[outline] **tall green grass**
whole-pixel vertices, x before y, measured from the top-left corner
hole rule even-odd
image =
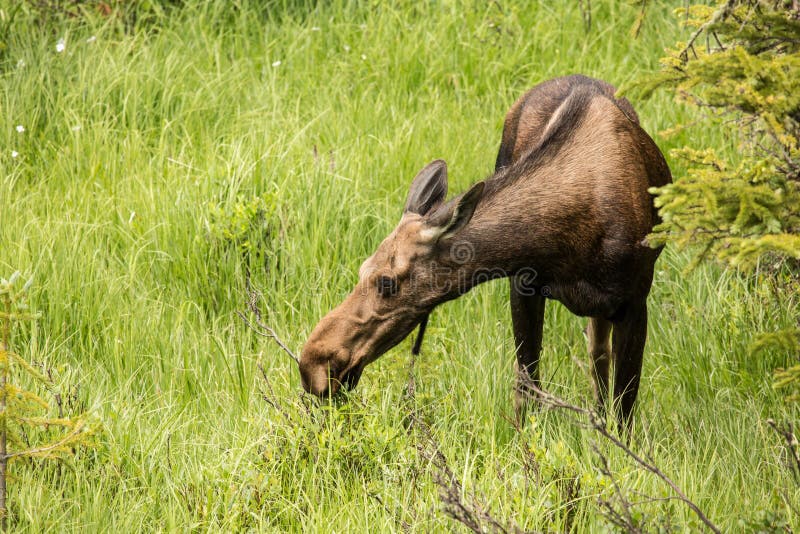
[[[491,173],[506,109],[525,89],[549,77],[579,72],[621,85],[654,68],[663,49],[681,37],[668,6],[651,5],[640,38],[629,36],[638,7],[611,1],[592,2],[592,28],[586,31],[577,3],[391,2],[257,3],[213,1],[193,3],[131,23],[91,12],[79,18],[52,16],[42,23],[28,4],[7,27],[0,65],[0,271],[35,273],[32,303],[43,319],[16,339],[32,361],[55,374],[58,392],[75,394],[70,410],[92,409],[106,426],[99,449],[79,452],[66,469],[31,462],[12,465],[11,506],[13,530],[33,532],[219,530],[342,532],[402,530],[402,520],[416,532],[447,531],[459,528],[442,510],[436,486],[407,429],[408,340],[368,369],[357,391],[339,406],[305,409],[297,372],[277,347],[246,329],[234,312],[245,307],[245,271],[250,270],[270,323],[291,346],[299,348],[317,321],[352,288],[358,267],[397,221],[410,179],[428,160],[447,159],[452,193]],[[798,421],[798,408],[785,405],[770,386],[770,371],[788,362],[788,355],[748,356],[747,346],[755,332],[790,326],[797,320],[797,297],[772,295],[769,280],[706,266],[684,276],[687,258],[667,248],[657,267],[639,408],[638,450],[645,450],[725,531],[771,520],[760,511],[772,511],[800,527],[785,501],[800,503],[800,491],[785,466],[780,438],[765,425],[766,418]],[[436,311],[417,370],[417,404],[457,477],[500,519],[538,530],[561,530],[570,520],[558,480],[580,480],[572,528],[588,532],[609,526],[595,501],[611,489],[589,444],[598,437],[556,413],[537,413],[520,436],[510,425],[513,346],[505,282],[487,284]],[[543,367],[548,389],[581,403],[591,397],[581,321],[556,303],[547,305]],[[722,132],[693,130],[665,140],[654,133],[691,118],[665,94],[633,105],[664,151],[687,144],[726,148]],[[606,450],[618,482],[634,501],[671,496],[666,487],[613,450]],[[269,201],[268,219],[233,240],[214,223],[256,196]],[[657,500],[636,506],[644,520],[685,530],[701,527],[690,511],[675,500]],[[540,461],[542,479],[534,484],[522,461],[528,452]],[[16,2],[0,1],[0,17],[6,22]]]

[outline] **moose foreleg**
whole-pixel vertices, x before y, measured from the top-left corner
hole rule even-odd
[[[544,314],[546,299],[540,295],[530,294],[525,288],[521,288],[512,277],[511,281],[510,298],[512,320],[516,349],[516,359],[517,386],[514,402],[517,420],[521,422],[524,418],[527,405],[534,393],[530,385],[535,384],[538,388],[539,382],[539,372],[538,365],[542,345]]]

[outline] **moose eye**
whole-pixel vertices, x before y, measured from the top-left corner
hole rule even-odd
[[[380,276],[377,280],[377,289],[379,294],[383,297],[387,297],[395,295],[397,292],[397,283],[396,279],[386,276]]]

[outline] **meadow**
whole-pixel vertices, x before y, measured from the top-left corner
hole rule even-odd
[[[116,531],[447,532],[467,529],[447,513],[440,482],[458,480],[455,493],[488,531],[614,531],[607,507],[622,511],[620,493],[632,504],[630,517],[646,531],[703,529],[696,515],[664,484],[599,435],[562,411],[534,411],[520,430],[513,426],[513,344],[506,281],[491,282],[440,308],[432,316],[422,354],[411,368],[410,338],[368,367],[357,389],[333,405],[319,406],[303,394],[297,369],[276,344],[248,329],[236,312],[247,308],[246,274],[260,293],[264,320],[297,352],[317,321],[351,290],[359,266],[398,221],[410,181],[423,164],[440,157],[448,161],[451,196],[492,173],[505,113],[516,98],[535,83],[558,75],[582,73],[622,86],[657,68],[663,50],[685,36],[671,10],[682,2],[650,3],[638,38],[631,35],[639,3],[592,1],[590,28],[577,2],[302,2],[190,1],[164,11],[143,1],[137,18],[88,9],[78,16],[0,0],[0,278],[19,270],[34,277],[30,304],[42,317],[14,337],[15,349],[52,376],[66,414],[92,413],[104,426],[92,448],[80,448],[64,461],[24,460],[11,464],[10,523],[12,532]],[[797,295],[783,294],[763,272],[740,273],[706,263],[687,274],[690,254],[667,247],[657,264],[633,450],[650,457],[723,532],[800,530],[800,484],[792,477],[783,441],[766,420],[800,422],[800,409],[772,388],[772,369],[789,364],[789,356],[775,351],[753,356],[747,349],[755,333],[793,326],[800,311]],[[547,308],[542,363],[546,389],[583,406],[592,401],[582,320],[553,302]],[[663,150],[677,179],[683,170],[668,150],[685,145],[717,147],[736,158],[736,148],[722,132],[693,128],[667,138],[657,132],[695,119],[666,92],[634,103],[644,126]],[[406,392],[411,372],[416,394]],[[424,420],[424,433],[409,421]]]

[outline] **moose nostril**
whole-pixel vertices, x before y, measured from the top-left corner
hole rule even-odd
[[[306,392],[310,392],[310,382],[308,379],[308,372],[306,366],[301,358],[298,366],[300,374],[301,382],[303,388]]]
[[[326,364],[321,364],[317,362],[305,361],[301,360],[299,367],[302,385],[305,391],[319,397],[323,397],[335,394],[338,389],[338,384],[335,379],[335,375],[329,374],[329,366]]]

